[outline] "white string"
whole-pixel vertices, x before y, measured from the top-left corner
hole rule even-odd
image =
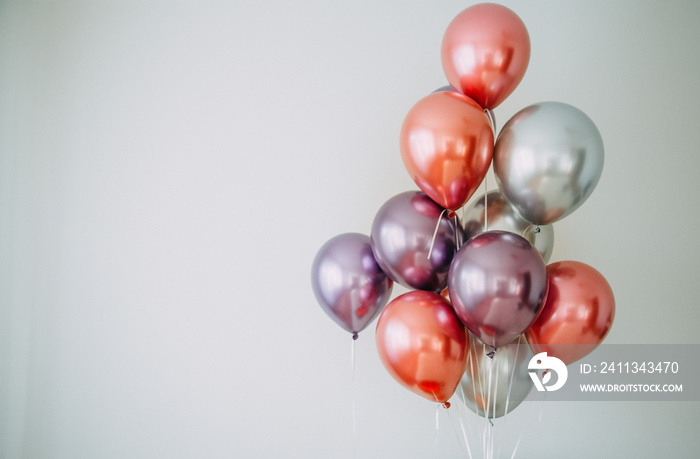
[[[356,430],[356,400],[355,391],[356,393],[355,384],[355,340],[354,335],[351,344],[351,367],[352,375],[351,379],[352,383],[352,424],[353,446],[353,459],[356,458],[357,435]]]
[[[448,209],[443,209],[438,217],[436,226],[430,243],[429,250],[427,258],[429,260],[431,256],[434,244],[442,217],[444,213]]]
[[[516,346],[515,356],[512,362],[511,372],[505,406],[504,414],[508,414],[509,401],[511,394],[515,371],[517,366],[519,349],[522,344],[522,334],[518,339]],[[499,439],[497,457],[500,457],[500,453],[502,444],[503,435],[501,435]],[[505,432],[505,424],[507,420],[507,416],[504,416],[502,424],[502,428]]]
[[[539,412],[538,422],[540,422],[541,424],[542,419],[542,415],[545,404],[546,392],[546,390],[543,394],[541,405],[540,414]]]
[[[499,375],[498,367],[496,370],[496,374],[494,386],[494,393],[493,397],[494,403],[492,403],[493,409],[493,418],[496,419],[496,405],[495,401],[498,400]],[[493,372],[493,367],[497,365],[497,359],[501,353],[496,353],[493,358],[492,365],[492,370]]]
[[[470,459],[473,459],[470,448],[466,432],[464,428],[464,425],[461,418],[458,413],[457,415],[460,425],[466,447],[466,450]],[[448,410],[448,416],[450,416],[450,420],[452,423],[452,419],[450,414]],[[461,447],[461,442],[460,445]]]
[[[439,431],[439,412],[440,404],[436,405],[435,420],[435,426],[436,430],[434,443],[433,447],[435,448],[437,447]]]
[[[483,231],[488,231],[488,195],[487,180],[487,176],[484,176],[484,210],[485,214],[484,219],[485,230]]]
[[[517,441],[510,459],[514,459],[519,446],[520,442],[522,438],[522,433],[521,433]]]

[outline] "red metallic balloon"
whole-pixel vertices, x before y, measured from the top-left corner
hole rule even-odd
[[[450,85],[476,101],[484,108],[492,109],[499,105],[515,89],[522,79],[528,66],[530,55],[530,38],[524,23],[513,11],[501,5],[488,3],[473,5],[459,13],[448,26],[443,38],[441,52],[443,69]]]
[[[563,261],[547,265],[548,281],[548,293],[542,312],[526,332],[526,337],[534,354],[545,352],[550,356],[555,356],[568,365],[590,353],[603,341],[612,326],[615,310],[615,303],[612,289],[604,277],[595,269],[583,263],[574,261]]]
[[[481,107],[471,99],[457,92],[439,92],[428,95],[416,103],[411,109],[404,120],[400,135],[400,146],[403,162],[410,176],[420,188],[434,201],[447,209],[456,210],[463,206],[476,190],[485,176],[492,159],[494,144],[493,134],[488,117]]]
[[[410,390],[432,401],[444,403],[452,396],[460,381],[465,370],[468,350],[468,336],[465,328],[455,314],[449,302],[437,293],[425,291],[413,291],[397,297],[387,306],[378,319],[376,334],[376,339],[379,356],[387,370],[397,381]]]

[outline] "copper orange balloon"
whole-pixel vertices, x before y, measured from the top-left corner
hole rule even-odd
[[[469,7],[457,15],[449,25],[443,37],[441,52],[443,69],[450,85],[475,100],[484,108],[492,109],[499,105],[518,86],[526,71],[530,56],[530,38],[524,23],[512,10],[497,4],[484,3]]]
[[[488,117],[478,104],[464,95],[454,92],[437,92],[424,97],[413,106],[404,120],[400,135],[400,146],[403,162],[409,174],[422,191],[441,206],[455,211],[463,206],[476,190],[486,174],[492,158],[494,143],[493,134]]]
[[[385,309],[378,320],[376,332],[376,339],[379,356],[386,369],[397,381],[410,390],[432,401],[444,403],[452,396],[460,381],[466,367],[466,360],[468,349],[468,336],[466,330],[455,314],[449,302],[437,293],[425,291],[413,291],[395,298]]]
[[[613,291],[604,277],[595,269],[583,263],[574,261],[563,261],[547,265],[548,279],[548,293],[542,312],[526,332],[526,337],[534,354],[545,352],[560,359],[568,365],[590,353],[600,344],[609,332],[614,318],[615,306]]]

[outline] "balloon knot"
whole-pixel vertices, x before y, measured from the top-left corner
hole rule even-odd
[[[488,420],[492,428],[494,426],[493,422],[491,418],[488,418]]]
[[[356,332],[353,332],[352,338],[353,340],[357,340],[359,336],[360,335]]]
[[[453,218],[456,216],[456,212],[452,210],[451,209],[448,213],[448,218],[452,219]]]
[[[539,225],[535,227],[534,232],[537,234],[539,234],[541,230],[540,229]]]
[[[442,403],[443,408],[448,409],[450,408],[451,404],[449,401]]]
[[[487,353],[487,356],[492,359],[493,359],[493,358],[495,354],[495,349]]]

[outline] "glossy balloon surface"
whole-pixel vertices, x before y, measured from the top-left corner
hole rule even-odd
[[[444,403],[452,396],[460,381],[465,370],[468,347],[468,339],[466,330],[455,314],[449,302],[437,293],[422,291],[414,291],[402,295],[394,299],[384,310],[377,322],[376,339],[379,356],[387,371],[402,385],[413,392],[435,402]]]
[[[404,165],[410,176],[422,191],[441,206],[453,210],[461,208],[473,194],[483,179],[490,165],[493,151],[493,134],[488,116],[478,104],[460,93],[449,91],[439,91],[431,94],[418,101],[410,110],[403,122],[400,134],[400,149]]]
[[[409,288],[439,292],[446,287],[450,265],[458,247],[463,242],[463,230],[457,217],[449,218],[442,208],[423,193],[412,191],[398,194],[390,199],[379,209],[372,224],[371,237],[373,253],[382,270],[395,281]],[[430,247],[437,226],[437,230],[431,252]]]
[[[533,384],[528,373],[528,364],[533,355],[523,335],[505,346],[498,349],[494,352],[492,348],[485,345],[470,334],[470,347],[467,359],[467,367],[460,383],[461,389],[468,407],[478,415],[490,418],[498,418],[512,411],[526,398],[533,388]]]
[[[576,261],[564,261],[547,265],[549,291],[541,314],[526,332],[526,336],[534,353],[547,352],[549,356],[557,357],[568,365],[590,353],[603,341],[612,326],[615,313],[615,302],[613,292],[609,284],[602,274],[590,266]]]
[[[569,215],[585,202],[594,190],[602,174],[604,159],[604,150],[602,138],[595,124],[585,113],[573,106],[558,102],[545,102],[525,108],[512,117],[503,127],[498,137],[494,152],[494,171],[500,190],[520,216],[532,223],[542,225],[553,223]]]
[[[482,195],[470,203],[465,209],[463,220],[465,231],[465,238],[469,239],[487,230],[499,230],[511,232],[522,236],[534,246],[543,258],[546,263],[550,260],[554,245],[554,230],[552,225],[543,225],[538,227],[520,217],[499,191],[495,190],[489,192],[486,196]],[[488,225],[485,224],[488,218]]]
[[[319,249],[312,264],[311,279],[314,294],[319,304],[327,315],[348,332],[357,333],[361,331],[379,314],[390,298],[393,283],[380,268],[373,255],[369,237],[359,233],[345,233],[330,239]]]
[[[468,329],[485,344],[496,348],[509,343],[529,327],[540,311],[546,293],[547,279],[545,263],[537,251],[527,240],[513,233],[501,231],[489,231],[474,237],[467,241],[459,250],[452,264],[448,279],[449,297],[458,316]]]
[[[530,38],[524,23],[513,11],[504,6],[491,3],[481,3],[467,8],[456,16],[449,25],[443,37],[441,48],[442,66],[450,85],[472,98],[484,108],[492,109],[499,105],[518,85],[524,76],[529,63],[530,53]]]

